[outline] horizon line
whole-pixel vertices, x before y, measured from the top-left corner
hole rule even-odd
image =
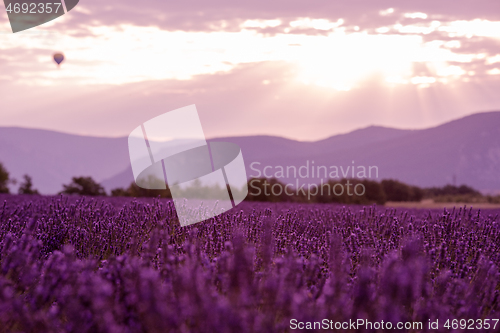
[[[293,141],[300,142],[310,143],[323,141],[331,138],[337,136],[349,134],[358,131],[367,129],[373,127],[405,131],[414,131],[425,130],[434,128],[476,115],[492,113],[500,113],[500,110],[492,110],[488,111],[481,111],[473,112],[458,118],[454,118],[450,120],[431,126],[419,128],[414,128],[392,127],[384,125],[373,124],[366,126],[357,128],[344,132],[335,133],[323,138],[315,140],[301,140],[289,137],[270,134],[259,133],[255,134],[232,135],[207,137],[207,140],[211,140],[227,138],[260,137],[271,137],[280,138]],[[26,127],[15,125],[8,125],[4,126],[0,126],[0,129],[13,129],[30,130],[50,132],[61,134],[85,137],[90,138],[113,139],[119,139],[128,138],[128,135],[114,136],[108,136],[79,133],[66,132],[58,129],[54,129],[30,127]],[[154,140],[152,141],[164,142],[175,141],[175,140]]]

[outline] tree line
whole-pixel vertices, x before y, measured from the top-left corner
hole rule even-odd
[[[92,177],[86,176],[81,176],[79,177],[72,177],[71,182],[68,184],[63,185],[63,189],[57,194],[74,195],[97,196],[108,196],[103,186],[96,181]],[[169,189],[165,190],[150,190],[139,187],[133,181],[127,189],[118,188],[111,191],[111,196],[147,197],[155,197],[172,198]],[[10,174],[0,161],[0,193],[10,193],[9,185],[16,185],[18,181],[10,177]],[[25,174],[22,181],[19,183],[18,194],[40,195],[39,191],[33,187],[32,177],[26,174]]]
[[[352,179],[330,180],[326,183],[315,185],[316,187],[288,192],[283,190],[287,185],[274,178],[269,179],[263,178],[253,178],[248,181],[249,194],[245,200],[250,201],[275,202],[326,203],[361,204],[369,204],[373,203],[382,204],[388,201],[400,202],[405,201],[420,201],[425,198],[445,198],[451,200],[450,198],[482,198],[481,193],[471,187],[464,185],[458,186],[448,185],[441,187],[422,188],[391,179],[385,179],[379,182],[367,179]],[[102,185],[95,181],[92,177],[81,176],[72,178],[70,184],[65,184],[59,194],[71,195],[106,196],[106,192]],[[166,190],[154,190],[141,188],[134,181],[126,188],[114,188],[109,195],[117,197],[150,197],[173,198],[167,184]],[[0,162],[0,193],[10,193],[9,185],[17,184],[16,180],[11,178],[5,167]],[[33,187],[32,178],[25,173],[16,193],[23,194],[38,195],[39,191]],[[357,195],[352,191],[362,185],[363,191],[362,195]],[[337,188],[348,189],[341,192],[333,190]]]
[[[430,198],[434,199],[441,196],[453,196],[457,194],[473,196],[482,196],[481,193],[470,187],[465,185],[458,186],[448,185],[442,187],[422,188],[406,184],[397,180],[391,179],[384,179],[379,182],[368,179],[352,179],[330,180],[326,183],[322,184],[318,184],[301,191],[292,191],[292,194],[279,190],[286,187],[286,184],[280,182],[278,179],[255,178],[249,180],[249,194],[246,199],[247,201],[281,202],[320,203],[365,204],[373,204],[371,203],[383,204],[389,201],[394,202],[418,202],[425,198]],[[362,196],[354,190],[358,186],[363,189]],[[340,188],[342,191],[335,191],[334,188]],[[314,190],[313,195],[310,192]]]
[[[10,184],[17,185],[17,180],[11,178],[9,173],[3,165],[4,164],[0,163],[0,193],[10,193],[9,186]],[[32,179],[29,175],[25,174],[23,177],[23,181],[21,181],[18,190],[18,194],[22,194],[37,195],[39,194],[38,190],[34,189],[33,186]]]

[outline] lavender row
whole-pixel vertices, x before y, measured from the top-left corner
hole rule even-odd
[[[497,212],[459,208],[451,211],[409,210],[405,211],[376,207],[253,203],[245,202],[236,209],[202,223],[180,228],[172,201],[152,199],[57,197],[4,196],[0,209],[0,332],[289,332],[291,318],[303,322],[321,321],[326,318],[335,322],[363,319],[390,322],[423,322],[426,331],[428,320],[500,318],[500,274],[500,229]]]

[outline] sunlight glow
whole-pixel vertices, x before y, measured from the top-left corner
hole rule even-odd
[[[448,48],[460,48],[462,44],[461,42],[457,40],[452,40],[454,41],[445,42],[443,45]]]
[[[435,81],[437,80],[433,77],[414,77],[412,78],[411,79],[411,83],[414,84],[429,84],[437,82]]]
[[[489,57],[486,61],[486,65],[487,64],[499,63],[500,61],[500,54],[497,55],[493,57]]]
[[[406,13],[405,12],[404,17],[409,18],[415,19],[418,18],[423,19],[427,19],[428,15],[424,13],[418,12],[414,12],[416,13]]]
[[[344,22],[343,18],[336,21],[337,22],[332,22],[328,20],[324,19],[316,19],[304,18],[300,18],[300,19],[290,22],[290,26],[293,27],[306,28],[310,28],[320,30],[331,30],[342,25]]]
[[[381,33],[382,34],[386,33],[390,31],[390,28],[388,27],[379,27],[381,28],[377,28],[376,31],[377,33]]]
[[[431,26],[421,25],[408,25],[404,26],[400,25],[395,25],[395,29],[399,32],[401,33],[414,34],[428,34],[436,30],[435,29],[435,28]]]
[[[442,22],[436,21],[407,25],[397,24],[375,28],[377,33],[363,31],[346,33],[343,19],[333,20],[305,18],[292,19],[287,28],[289,33],[262,34],[250,28],[277,27],[284,24],[282,20],[245,20],[238,32],[221,31],[203,32],[168,31],[155,27],[141,27],[130,25],[89,27],[91,34],[84,36],[69,31],[65,34],[40,28],[36,33],[3,34],[0,46],[0,59],[13,64],[20,60],[15,57],[16,49],[43,50],[31,58],[33,72],[19,72],[11,79],[18,83],[32,85],[54,85],[67,83],[78,84],[119,84],[163,79],[190,80],[193,76],[232,71],[239,64],[271,61],[287,63],[297,67],[297,82],[332,88],[343,92],[357,87],[371,77],[379,77],[388,84],[430,84],[436,82],[446,83],[485,73],[488,69],[472,71],[468,68],[451,63],[467,63],[483,59],[486,65],[500,62],[500,54],[488,57],[487,53],[472,53],[456,52],[464,45],[458,38],[464,34],[487,37],[500,37],[500,22],[482,20]],[[425,41],[422,35],[437,31],[456,35],[458,39]],[[50,56],[55,51],[64,51],[67,61],[57,71]],[[413,63],[426,63],[430,73],[413,73]],[[312,29],[326,31],[327,35],[295,33],[295,29]],[[405,13],[408,18],[424,18],[425,13]],[[389,15],[395,12],[390,8],[380,12],[380,15]],[[488,74],[497,76],[497,69],[489,69]],[[264,80],[262,85],[267,85],[272,81]]]
[[[496,68],[489,70],[486,72],[490,75],[500,75],[500,69]]]
[[[462,20],[449,22],[447,25],[440,26],[438,29],[439,31],[448,32],[450,37],[463,36],[470,37],[474,36],[489,37],[500,37],[500,22],[478,19],[474,19],[476,20],[468,21]]]
[[[383,16],[387,16],[393,13],[394,13],[394,8],[389,8],[385,10],[380,10],[379,13],[379,15]]]
[[[249,20],[245,21],[242,25],[243,28],[259,28],[276,27],[282,24],[281,20],[275,19],[277,20]]]
[[[297,54],[297,60],[300,65],[301,71],[300,77],[302,81],[323,86],[329,86],[340,91],[345,91],[351,89],[360,81],[374,74],[381,74],[386,77],[393,77],[399,75],[410,75],[411,65],[411,56],[419,46],[420,37],[415,36],[411,38],[399,36],[369,35],[360,33],[345,35],[330,35],[326,41],[324,38],[308,41],[302,51]],[[369,60],[365,57],[369,53]]]
[[[390,76],[385,79],[387,83],[396,84],[407,84],[410,82],[407,80],[402,78],[404,77],[397,75],[395,76]]]
[[[458,76],[463,75],[466,73],[463,69],[458,66],[449,66],[441,68],[438,69],[436,74],[440,76]]]

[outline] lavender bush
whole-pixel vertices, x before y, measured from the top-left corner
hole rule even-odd
[[[179,225],[172,202],[163,199],[139,201],[125,198],[99,198],[2,196],[0,206],[0,332],[289,332],[291,318],[301,322],[312,322],[327,319],[338,322],[360,319],[391,322],[424,322],[423,331],[430,331],[427,326],[428,320],[500,318],[499,292],[500,232],[497,212],[458,208],[452,211],[397,210],[378,207],[244,203],[236,209],[205,222],[183,228]],[[438,331],[451,331],[442,327]]]

